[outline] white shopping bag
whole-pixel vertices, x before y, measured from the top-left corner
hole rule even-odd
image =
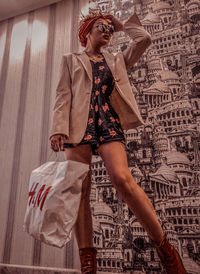
[[[62,247],[70,240],[72,228],[77,218],[80,203],[82,183],[84,180],[89,170],[89,165],[75,161],[70,160],[66,161],[60,162],[51,161],[44,164],[32,171],[29,184],[29,193],[27,209],[25,214],[24,223],[24,230],[35,238],[46,243],[53,246]]]

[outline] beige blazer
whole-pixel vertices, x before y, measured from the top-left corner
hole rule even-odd
[[[61,134],[65,135],[65,142],[70,143],[79,143],[83,137],[87,126],[92,86],[92,68],[87,54],[84,51],[80,53],[70,53],[63,56],[61,77],[56,90],[56,94],[55,103],[53,111],[53,118],[50,136],[57,134]],[[132,129],[143,124],[143,123],[133,92],[134,87],[131,87],[127,74],[127,70],[135,64],[147,48],[151,43],[151,37],[142,26],[136,14],[133,14],[124,24],[124,32],[128,34],[132,39],[133,41],[127,49],[114,55],[109,53],[103,53],[106,61],[113,75],[115,82],[115,87],[110,97],[111,104],[119,116],[121,123],[123,129]]]

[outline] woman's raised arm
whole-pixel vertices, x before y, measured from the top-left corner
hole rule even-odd
[[[124,32],[128,34],[132,39],[133,40],[131,44],[122,52],[126,66],[127,69],[131,68],[139,59],[151,43],[151,37],[149,33],[145,30],[136,14],[134,14],[124,23],[123,28]]]

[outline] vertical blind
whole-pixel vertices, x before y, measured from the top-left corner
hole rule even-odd
[[[49,144],[49,134],[56,88],[60,74],[60,67],[62,55],[67,52],[76,51],[78,47],[77,33],[79,10],[87,1],[71,0],[65,0],[1,22],[0,27],[0,146],[0,172],[1,176],[0,207],[0,257],[1,263],[24,265],[36,265],[58,267],[76,267],[76,257],[73,240],[63,249],[48,247],[33,239],[23,231],[23,221],[26,208],[29,177],[32,170],[48,160],[51,152]]]

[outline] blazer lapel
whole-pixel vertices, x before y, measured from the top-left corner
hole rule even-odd
[[[86,53],[84,51],[80,53],[76,53],[76,57],[80,60],[84,67],[91,81],[93,80],[92,75],[92,67],[88,57]],[[103,55],[111,71],[114,78],[115,78],[115,64],[114,55],[111,54],[106,52],[103,52]]]
[[[91,81],[93,80],[92,77],[92,67],[88,57],[86,53],[84,51],[81,53],[76,53],[76,57],[80,60],[84,67]]]

